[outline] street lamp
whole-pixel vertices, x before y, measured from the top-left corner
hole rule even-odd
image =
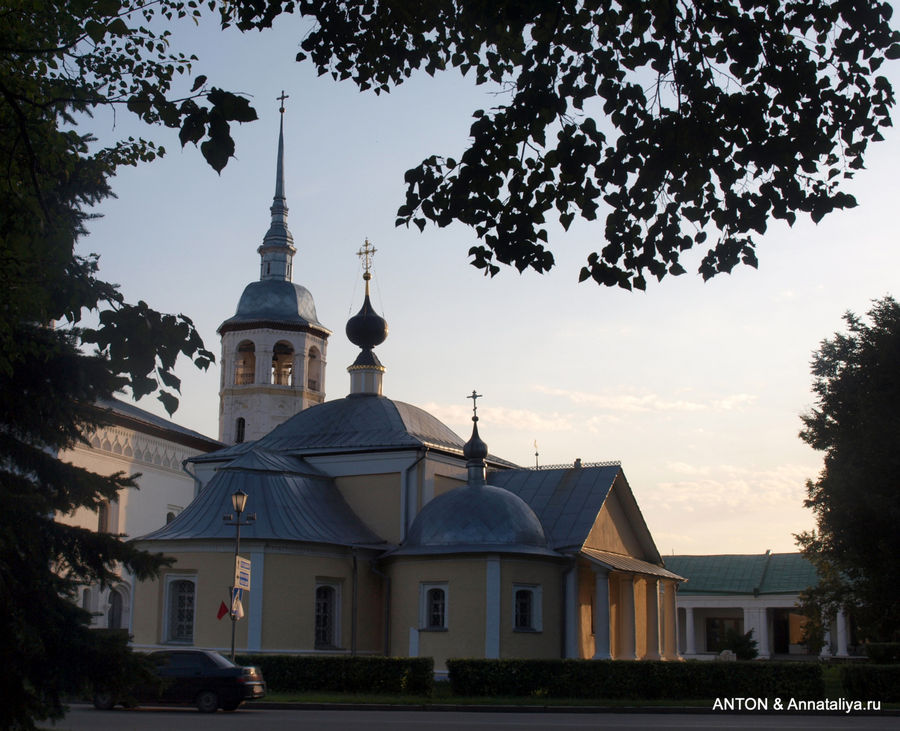
[[[256,519],[256,514],[249,514],[243,523],[240,518],[246,507],[248,494],[239,489],[230,496],[235,514],[224,515],[225,525],[234,525],[236,529],[235,538],[234,563],[234,571],[233,576],[237,575],[240,544],[240,527],[251,525]],[[231,590],[231,604],[230,611],[232,623],[231,638],[231,660],[235,661],[235,634],[237,617],[234,606],[236,597],[236,587],[233,579]]]

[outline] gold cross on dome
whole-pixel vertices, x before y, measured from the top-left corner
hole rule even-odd
[[[289,98],[289,95],[286,95],[282,89],[281,95],[275,98],[281,102],[279,111],[283,115],[285,111],[284,103],[285,99]]]
[[[483,397],[483,396],[479,394],[474,390],[473,390],[471,395],[467,396],[467,398],[471,398],[473,401],[473,417],[477,417],[477,399]]]
[[[370,277],[371,261],[371,257],[377,250],[372,246],[366,237],[364,246],[356,253],[363,260],[365,275],[367,279]]]

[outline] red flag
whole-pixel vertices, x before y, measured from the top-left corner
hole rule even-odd
[[[229,612],[228,608],[224,601],[222,601],[218,610],[217,615],[217,619],[220,620]]]

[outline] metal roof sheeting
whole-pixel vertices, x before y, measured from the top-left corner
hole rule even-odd
[[[664,568],[637,558],[590,548],[583,548],[580,553],[593,562],[600,564],[606,568],[631,573],[654,576],[662,578],[684,581],[685,579],[677,574]]]
[[[799,553],[767,553],[750,555],[680,555],[664,557],[667,567],[687,578],[688,582],[679,591],[684,594],[796,594],[818,583],[818,577],[812,564]]]
[[[319,404],[299,412],[257,442],[260,447],[270,450],[295,452],[428,446],[462,451],[464,441],[436,418],[419,408],[381,396],[361,394]]]
[[[223,520],[223,516],[232,513],[231,495],[241,489],[248,495],[247,514],[256,513],[257,518],[254,524],[241,528],[242,538],[252,540],[270,540],[389,547],[387,543],[370,530],[351,509],[330,479],[298,458],[255,451],[218,471],[194,501],[169,524],[138,540],[169,540],[234,539],[235,529]]]
[[[557,550],[565,548],[581,548],[588,535],[621,468],[618,464],[594,467],[575,467],[564,469],[537,470],[521,469],[489,472],[488,483],[504,488],[517,495],[528,504],[538,517],[547,536],[550,547]]]

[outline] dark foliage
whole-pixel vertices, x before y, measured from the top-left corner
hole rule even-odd
[[[121,105],[148,122],[190,128],[181,140],[199,142],[207,160],[219,170],[228,156],[228,121],[253,118],[244,101],[196,83],[190,96],[175,102],[168,99],[175,76],[188,70],[191,59],[167,51],[167,33],[157,34],[143,26],[193,12],[194,3],[103,0],[10,0],[0,10],[0,326],[0,605],[0,653],[4,667],[0,689],[0,728],[30,728],[36,720],[60,717],[63,696],[95,683],[115,687],[140,669],[121,636],[107,637],[89,630],[89,615],[70,601],[82,585],[111,583],[120,565],[144,579],[164,565],[162,557],[139,552],[116,536],[68,526],[53,519],[81,508],[92,510],[136,484],[128,474],[101,476],[59,460],[56,455],[83,440],[106,416],[94,404],[127,386],[136,397],[155,392],[171,414],[177,404],[179,382],[172,370],[180,353],[204,368],[213,360],[187,316],[159,314],[143,303],[128,304],[115,286],[98,279],[96,256],[76,256],[75,243],[91,218],[90,207],[112,194],[109,182],[119,166],[150,161],[163,150],[144,140],[127,139],[99,150],[84,127],[99,106]],[[96,327],[84,328],[80,323],[85,312],[100,313]]]
[[[461,696],[541,696],[561,698],[622,699],[697,699],[730,697],[820,699],[825,694],[821,667],[814,663],[736,662],[648,662],[576,660],[484,660],[450,659],[447,664],[453,694]]]
[[[869,141],[879,140],[895,99],[889,82],[877,73],[885,59],[900,58],[900,34],[890,28],[891,4],[864,0],[614,0],[429,0],[239,0],[224,6],[223,18],[243,29],[268,27],[279,14],[296,11],[316,21],[302,41],[298,60],[310,59],[320,72],[377,92],[387,91],[420,69],[431,75],[452,68],[503,88],[496,108],[474,111],[468,148],[454,156],[431,156],[406,173],[407,193],[396,223],[446,226],[455,220],[472,228],[478,241],[469,251],[473,264],[494,276],[500,263],[544,272],[554,265],[547,224],[555,218],[567,230],[577,215],[590,221],[605,215],[605,243],[588,257],[579,279],[643,290],[649,278],[684,273],[680,255],[695,247],[706,250],[698,271],[705,279],[743,263],[756,266],[756,238],[774,218],[792,223],[801,212],[817,221],[833,210],[857,205],[840,183],[861,168]]]
[[[900,422],[900,306],[890,296],[874,302],[866,322],[850,312],[844,316],[848,331],[822,342],[812,361],[814,408],[802,417],[804,425],[800,437],[815,449],[824,452],[824,468],[816,480],[808,482],[806,506],[814,511],[816,529],[796,536],[803,554],[816,566],[821,582],[803,596],[806,613],[813,618],[834,616],[840,608],[852,614],[866,640],[900,641],[900,567],[894,559],[900,552],[900,451],[897,447]]]
[[[401,694],[430,696],[433,689],[433,660],[429,658],[395,658],[360,656],[351,657],[333,656],[238,655],[237,662],[243,665],[255,665],[260,667],[269,689],[273,691],[331,691],[336,692]]]
[[[895,664],[891,665],[847,664],[840,668],[841,683],[846,697],[854,699],[868,699],[891,703],[900,702],[900,665]]]

